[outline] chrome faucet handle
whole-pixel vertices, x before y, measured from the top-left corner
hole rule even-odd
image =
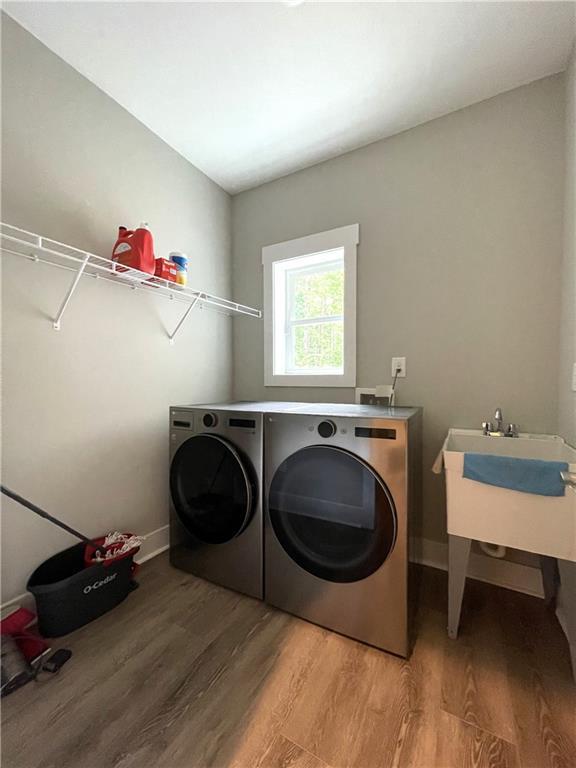
[[[487,421],[482,423],[483,433],[486,437],[487,436],[493,431],[493,426],[491,422]]]
[[[507,429],[505,435],[507,437],[512,437],[517,438],[519,435],[519,429],[517,424],[511,423],[507,425]]]

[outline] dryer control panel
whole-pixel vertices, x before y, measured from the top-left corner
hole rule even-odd
[[[253,440],[261,441],[263,429],[263,414],[249,413],[243,413],[242,411],[224,410],[209,406],[198,408],[174,407],[170,408],[169,416],[170,434],[170,443],[173,449],[193,435],[208,434],[214,434],[230,440],[248,454],[255,450]]]

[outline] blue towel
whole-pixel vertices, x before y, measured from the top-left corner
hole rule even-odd
[[[465,453],[464,462],[463,477],[469,479],[495,486],[538,495],[559,497],[565,495],[565,487],[560,476],[560,472],[568,470],[568,463],[564,462],[524,459],[502,456],[473,453]]]

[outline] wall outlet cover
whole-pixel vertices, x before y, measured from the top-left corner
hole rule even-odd
[[[400,371],[398,374],[398,378],[402,378],[406,377],[406,357],[392,357],[391,372],[392,379],[394,379],[397,370],[400,369]]]
[[[361,404],[363,399],[362,395],[375,396],[376,394],[376,388],[355,388],[355,404]]]

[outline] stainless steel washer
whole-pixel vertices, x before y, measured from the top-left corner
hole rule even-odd
[[[291,413],[270,413],[265,415],[265,472],[267,501],[265,519],[265,599],[272,605],[340,633],[403,656],[409,654],[409,528],[419,506],[421,409],[329,404],[307,405]]]
[[[297,403],[272,403],[240,402],[202,405],[177,406],[170,408],[170,561],[176,567],[208,580],[257,598],[263,598],[263,525],[262,516],[263,410],[281,410],[302,405]]]

